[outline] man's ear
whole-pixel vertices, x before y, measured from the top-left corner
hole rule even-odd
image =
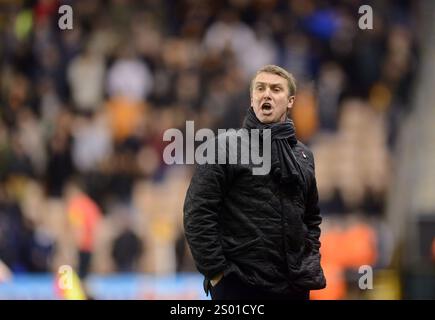
[[[289,112],[292,107],[293,107],[295,99],[295,96],[291,96],[287,99],[290,99],[288,100],[288,104],[287,108]]]

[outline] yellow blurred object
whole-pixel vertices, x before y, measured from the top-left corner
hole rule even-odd
[[[379,270],[374,274],[374,278],[373,289],[366,291],[365,298],[372,300],[397,300],[401,299],[401,290],[399,274],[393,270],[385,269],[383,270]]]
[[[22,39],[27,38],[32,28],[33,24],[33,20],[32,11],[30,10],[22,10],[17,16],[15,21],[14,30],[16,35],[18,39]]]
[[[8,179],[6,183],[6,187],[8,192],[14,199],[21,200],[23,197],[25,190],[26,187],[30,179],[23,175],[17,174],[11,174]]]
[[[389,106],[391,102],[392,96],[391,92],[384,84],[380,83],[375,83],[370,90],[369,95],[369,100],[372,107],[376,110],[381,112],[386,110]]]
[[[160,240],[164,242],[169,241],[171,241],[174,237],[175,233],[174,232],[174,228],[173,224],[166,218],[158,217],[153,220],[152,225],[152,231],[155,238]]]
[[[68,266],[62,266],[59,272],[55,278],[55,290],[59,298],[67,300],[86,300],[87,298],[80,279],[79,277],[72,267]]]

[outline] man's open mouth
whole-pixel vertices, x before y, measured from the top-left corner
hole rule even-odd
[[[272,109],[272,105],[270,103],[266,102],[262,104],[261,109],[264,111],[270,111]]]

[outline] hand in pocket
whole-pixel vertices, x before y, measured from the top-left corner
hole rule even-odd
[[[210,283],[212,287],[214,287],[221,281],[223,277],[223,273],[221,273],[217,275],[210,280]]]

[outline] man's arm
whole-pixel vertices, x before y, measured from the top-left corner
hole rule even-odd
[[[192,253],[194,260],[199,271],[208,279],[214,279],[219,280],[228,265],[222,250],[219,221],[219,211],[226,191],[227,181],[226,166],[215,164],[205,164],[198,166],[193,176],[187,192],[184,207],[184,226],[186,238]]]
[[[304,222],[307,228],[307,240],[311,245],[311,252],[309,256],[306,260],[307,271],[311,274],[308,278],[312,285],[312,289],[322,289],[326,287],[326,282],[320,262],[321,257],[320,252],[320,248],[321,244],[319,239],[321,234],[320,225],[322,221],[318,204],[318,192],[315,175],[314,160],[312,152],[308,152],[311,158],[310,164],[312,172],[313,173],[308,187],[308,193],[306,206],[306,210],[304,216]]]
[[[309,152],[311,163],[311,169],[313,173],[312,178],[309,183],[308,190],[306,209],[304,216],[304,223],[306,224],[308,231],[308,239],[312,245],[314,251],[318,252],[321,245],[319,240],[321,231],[320,229],[320,225],[322,221],[322,218],[320,214],[320,209],[318,205],[318,192],[315,174],[314,157],[312,153],[313,152]]]

